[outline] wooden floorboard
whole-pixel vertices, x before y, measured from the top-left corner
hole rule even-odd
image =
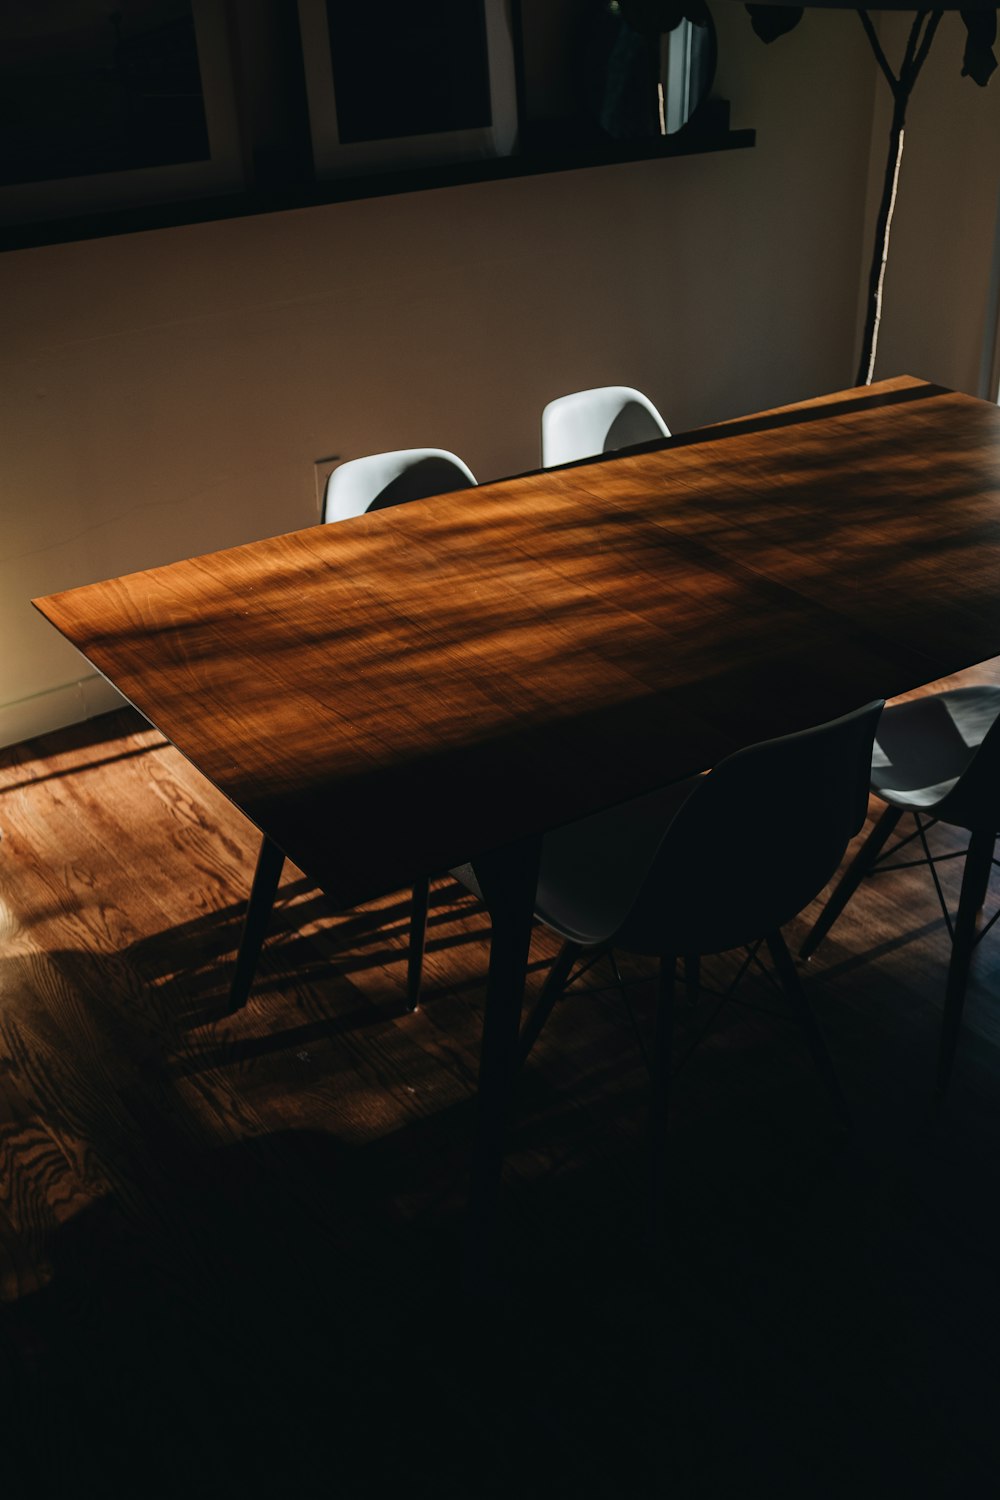
[[[258,842],[253,828],[138,716],[126,711],[0,752],[0,1389],[4,1500],[96,1493],[107,1496],[288,1495],[623,1496],[993,1494],[1000,1453],[995,1349],[999,1334],[1000,928],[978,949],[951,1096],[939,1112],[931,1094],[947,954],[945,929],[924,871],[885,875],[861,892],[804,972],[858,1123],[854,1139],[839,1132],[798,1035],[764,981],[753,979],[713,1021],[711,994],[680,1017],[667,1252],[653,1265],[641,1249],[645,1070],[608,971],[599,967],[559,1006],[521,1078],[505,1177],[502,1242],[510,1274],[506,1298],[488,1311],[463,1300],[458,1276],[488,935],[486,915],[448,879],[433,886],[425,1004],[405,1013],[406,893],[339,914],[289,866],[250,1004],[229,1015],[226,993]],[[639,1024],[651,1022],[650,969],[629,964]],[[530,981],[537,989],[555,945],[538,933]],[[706,965],[709,987],[725,986],[732,959]],[[943,867],[953,896],[961,862]]]

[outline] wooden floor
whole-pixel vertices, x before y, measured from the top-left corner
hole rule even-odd
[[[1000,1340],[1000,927],[979,949],[951,1096],[938,1113],[931,1094],[948,940],[924,870],[885,875],[864,890],[807,969],[812,995],[857,1119],[853,1140],[839,1132],[798,1035],[764,981],[752,980],[716,1017],[712,995],[684,1015],[674,1114],[670,1252],[653,1266],[641,1250],[644,1071],[633,1033],[606,971],[598,970],[561,1004],[522,1076],[505,1182],[503,1244],[511,1275],[507,1300],[489,1312],[463,1302],[457,1275],[487,948],[485,914],[447,880],[434,889],[425,1005],[404,1014],[405,899],[339,916],[291,869],[249,1007],[227,1015],[225,996],[256,847],[253,829],[153,731],[123,712],[0,753],[0,1408],[3,1497],[106,1496],[800,1496],[995,1495],[1000,1461],[997,1365]],[[635,969],[638,1021],[650,1020],[650,987]],[[555,950],[538,934],[533,984]],[[719,959],[706,977],[718,989],[732,968]],[[943,867],[954,891],[960,861]]]

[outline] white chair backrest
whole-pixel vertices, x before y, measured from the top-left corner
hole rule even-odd
[[[454,453],[436,448],[415,448],[375,454],[347,461],[333,470],[328,478],[324,496],[322,522],[342,521],[372,511],[435,495],[476,487],[477,481],[468,466]]]
[[[938,820],[968,829],[1000,829],[1000,716],[996,716],[990,701],[984,693],[979,722],[991,720],[989,727],[965,767],[950,786],[942,785],[940,799],[925,805],[922,810]],[[954,765],[959,761],[953,744],[959,733],[949,714],[949,700],[961,696],[976,703],[976,688],[955,690],[920,700],[922,727],[925,740],[930,737],[930,715],[942,721],[937,735],[950,735],[949,757]],[[880,750],[892,749],[893,733],[905,733],[905,716],[887,715],[879,737]],[[975,715],[966,709],[966,726]],[[927,778],[927,762],[934,763],[928,753],[923,774]]]
[[[638,390],[622,386],[609,386],[569,394],[547,404],[542,413],[542,466],[547,468],[614,451],[629,445],[670,436],[670,431],[652,402]]]
[[[860,831],[866,815],[872,746],[883,703],[879,700],[839,719],[796,733],[750,746],[725,758],[700,781],[669,824],[632,909],[619,930],[622,947],[645,953],[714,953],[745,945],[781,927],[816,897],[836,870],[850,839]]]

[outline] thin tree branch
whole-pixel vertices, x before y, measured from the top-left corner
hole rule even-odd
[[[917,51],[921,31],[927,12],[919,9],[915,14],[907,40],[903,61],[900,68],[899,79],[901,89],[908,95],[912,84],[911,74],[915,55]]]
[[[899,84],[887,60],[867,11],[858,8],[857,13],[867,34],[876,59],[888,82],[895,98]]]
[[[882,196],[878,216],[875,245],[869,276],[868,300],[857,384],[869,384],[873,377],[882,307],[882,294],[888,251],[890,230],[898,185],[904,138],[906,110],[913,87],[927,56],[942,14],[940,10],[921,10],[916,13],[911,26],[898,79],[893,75],[867,12],[859,10],[859,15],[879,66],[889,82],[894,102]]]
[[[869,304],[857,385],[869,385],[873,378],[882,308],[883,284],[888,255],[889,240],[905,136],[901,120],[897,129],[895,124],[891,136],[885,183],[870,277]],[[902,107],[897,104],[897,114],[902,114]]]
[[[910,82],[911,90],[922,67],[930,48],[936,30],[942,18],[943,12],[936,9],[930,16],[918,51],[914,59],[912,75]]]

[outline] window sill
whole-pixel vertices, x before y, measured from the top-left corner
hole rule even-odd
[[[530,147],[510,156],[359,177],[350,177],[256,189],[219,196],[156,204],[0,227],[0,252],[90,239],[461,185],[514,179],[526,176],[749,148],[755,144],[754,129],[732,130],[725,127],[682,132],[661,140],[616,143],[608,140],[576,144],[562,135],[534,141]]]

